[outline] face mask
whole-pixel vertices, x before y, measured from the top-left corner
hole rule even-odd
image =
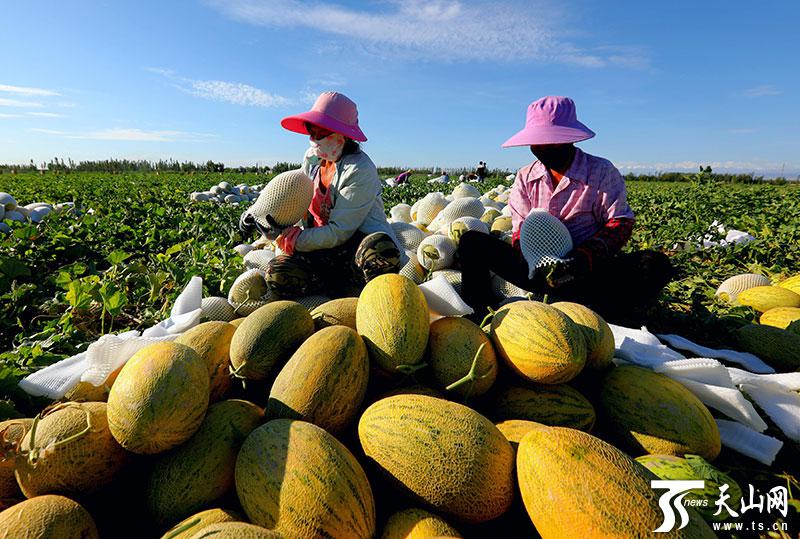
[[[334,162],[338,161],[341,156],[345,141],[345,137],[338,133],[333,133],[319,140],[310,139],[310,145],[314,154],[319,158],[328,161]]]
[[[570,145],[556,145],[549,147],[537,147],[534,151],[533,147],[531,150],[537,159],[546,167],[551,170],[564,171],[569,167],[574,156],[575,148]]]

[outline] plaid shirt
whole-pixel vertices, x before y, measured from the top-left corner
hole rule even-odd
[[[577,148],[574,160],[562,179],[555,186],[552,176],[539,160],[519,170],[516,177],[509,200],[512,217],[513,243],[518,246],[519,231],[522,223],[532,209],[545,209],[562,221],[570,232],[576,250],[587,256],[590,266],[594,260],[611,256],[620,251],[631,235],[634,222],[634,214],[627,202],[624,180],[618,170],[608,160],[590,155]]]

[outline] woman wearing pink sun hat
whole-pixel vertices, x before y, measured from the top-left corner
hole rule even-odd
[[[323,92],[309,111],[284,118],[280,123],[286,130],[310,136],[310,147],[304,155],[302,169],[313,181],[313,197],[302,226],[292,226],[282,231],[276,242],[284,253],[271,261],[267,271],[267,282],[274,297],[289,299],[321,293],[331,297],[357,294],[360,287],[379,274],[398,272],[407,259],[400,249],[393,230],[387,221],[381,196],[382,186],[376,167],[358,143],[368,140],[359,126],[357,105],[341,93]]]
[[[606,317],[620,321],[654,300],[673,274],[670,262],[664,254],[652,251],[620,253],[632,234],[634,214],[627,202],[624,178],[609,160],[585,153],[573,144],[595,137],[595,133],[577,119],[574,101],[568,97],[546,96],[529,105],[524,128],[507,140],[502,147],[528,146],[537,159],[517,172],[509,199],[512,222],[511,246],[498,238],[477,232],[467,232],[461,237],[458,251],[462,270],[462,290],[465,301],[472,306],[478,316],[499,300],[491,295],[490,278],[492,272],[524,290],[548,295],[552,298],[577,302],[591,307]],[[565,225],[572,249],[558,261],[532,269],[520,249],[520,233],[527,218],[535,210],[543,210]]]

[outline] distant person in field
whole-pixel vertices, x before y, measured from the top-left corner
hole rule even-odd
[[[618,320],[652,303],[673,275],[671,264],[664,254],[652,251],[620,253],[632,234],[634,214],[626,199],[626,186],[620,172],[608,160],[585,153],[573,144],[596,136],[594,132],[577,120],[574,102],[566,97],[547,96],[532,103],[528,108],[525,128],[506,141],[502,147],[528,146],[537,160],[517,171],[509,199],[512,221],[511,245],[497,237],[474,231],[467,232],[461,237],[458,250],[462,271],[462,288],[464,300],[476,310],[477,316],[484,314],[487,306],[496,306],[490,287],[490,271],[527,291],[549,294],[552,299],[572,301],[587,305],[605,316]],[[529,279],[528,266],[520,251],[520,227],[532,209],[543,209],[559,219],[569,231],[574,248],[562,261],[537,271],[533,279]]]
[[[479,165],[476,169],[475,173],[479,182],[483,182],[486,177],[488,173],[488,170],[485,162],[481,161],[480,160]]]
[[[399,185],[407,183],[410,178],[412,171],[411,169],[408,170],[398,175],[395,179],[395,185]]]
[[[271,292],[275,297],[289,299],[315,294],[323,294],[332,297],[356,295],[366,282],[381,274],[397,273],[407,258],[400,249],[393,230],[387,221],[381,196],[382,186],[376,167],[358,143],[368,140],[359,127],[357,105],[343,94],[326,92],[319,96],[310,111],[285,118],[280,123],[287,130],[309,136],[310,147],[304,154],[302,169],[314,182],[313,197],[302,227],[294,225],[283,230],[275,241],[283,253],[270,262],[266,277]]]

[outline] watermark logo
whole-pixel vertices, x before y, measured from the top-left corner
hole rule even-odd
[[[666,493],[662,494],[659,500],[659,505],[664,515],[664,519],[662,523],[654,532],[669,532],[675,527],[676,521],[676,511],[680,518],[679,530],[684,528],[689,522],[689,516],[683,504],[683,499],[692,489],[704,489],[704,480],[651,480],[651,487],[655,489],[666,489]]]
[[[663,489],[667,490],[659,497],[659,505],[664,515],[664,519],[660,526],[653,531],[657,533],[664,533],[672,531],[676,526],[677,516],[681,518],[677,530],[683,529],[689,522],[689,516],[685,506],[709,507],[708,499],[696,499],[684,501],[684,497],[693,490],[705,490],[705,480],[651,480],[651,488],[656,489]],[[718,516],[722,514],[723,510],[727,512],[729,517],[740,517],[750,510],[757,510],[759,514],[769,514],[776,513],[786,517],[788,506],[788,489],[783,486],[774,487],[765,494],[757,493],[753,486],[749,484],[749,497],[741,496],[738,513],[727,501],[733,502],[729,493],[729,485],[724,484],[719,487],[719,495],[714,504],[717,509],[713,516]],[[742,531],[763,531],[768,529],[763,523],[753,522],[746,529],[742,523],[727,524],[721,524],[714,522],[714,530],[720,529]],[[772,530],[781,529],[785,531],[786,527],[784,522],[781,528],[774,524]]]

